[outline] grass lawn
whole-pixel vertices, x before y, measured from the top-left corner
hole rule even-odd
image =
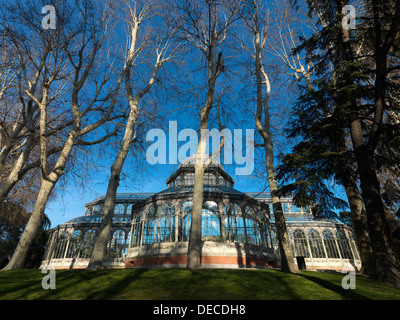
[[[356,289],[344,290],[340,285],[345,274],[315,272],[307,271],[298,275],[286,274],[276,270],[239,270],[207,269],[192,271],[184,269],[117,269],[113,270],[90,271],[82,270],[56,270],[56,289],[43,290],[42,285],[42,279],[47,275],[38,270],[27,270],[5,271],[0,272],[0,300],[125,300],[129,299],[140,300],[317,300],[362,300],[366,299],[383,300],[400,300],[400,291],[360,276],[356,277]]]

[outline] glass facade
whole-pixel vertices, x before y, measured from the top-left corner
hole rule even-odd
[[[192,217],[194,177],[194,168],[184,163],[167,181],[168,189],[156,194],[145,193],[141,194],[117,194],[110,237],[107,247],[107,260],[117,259],[121,261],[129,254],[130,250],[147,250],[147,246],[164,243],[170,243],[165,247],[189,241]],[[226,246],[243,246],[270,251],[279,256],[279,249],[271,199],[267,193],[243,193],[233,188],[234,181],[217,165],[204,173],[204,198],[201,223],[202,241],[212,242],[212,245],[222,243]],[[359,259],[357,245],[351,228],[333,220],[315,220],[310,209],[296,207],[290,199],[283,199],[282,204],[292,249],[294,256],[317,260],[328,259],[341,261]],[[90,259],[97,231],[102,219],[105,197],[103,196],[86,205],[85,214],[53,229],[43,261],[60,260]]]
[[[266,247],[270,246],[272,242],[268,237],[269,233],[269,226],[265,212],[260,212],[257,216],[251,207],[247,205],[244,214],[237,204],[231,204],[225,205],[222,214],[220,211],[216,202],[212,201],[207,201],[203,204],[202,215],[202,240],[205,241],[249,243]],[[133,236],[131,242],[132,247],[155,243],[188,241],[191,225],[192,205],[192,201],[185,201],[177,211],[172,203],[166,203],[160,207],[156,215],[154,206],[150,206],[147,210],[147,215],[140,211],[133,217],[132,232]]]
[[[292,249],[295,256],[302,256],[306,258],[321,258],[344,259],[359,259],[359,258],[354,239],[348,239],[345,234],[344,230],[336,230],[324,229],[321,236],[320,232],[315,229],[310,229],[305,227],[296,229],[291,233],[292,237]],[[305,230],[309,234],[306,236]]]

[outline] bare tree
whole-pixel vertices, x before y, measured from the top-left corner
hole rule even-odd
[[[0,94],[1,111],[0,134],[0,169],[1,173],[0,202],[4,201],[17,183],[31,170],[40,166],[39,128],[40,108],[33,96],[37,96],[39,100],[45,99],[50,105],[64,105],[63,96],[68,73],[63,70],[64,66],[60,61],[61,45],[54,47],[53,44],[59,36],[59,31],[44,33],[41,27],[40,20],[32,17],[32,11],[38,8],[39,3],[33,2],[29,4],[22,2],[17,4],[7,4],[0,17],[0,23],[2,42],[1,50],[3,59],[1,73],[2,84]],[[47,124],[42,133],[42,141],[45,137],[49,145],[46,153],[50,156],[62,150],[56,144],[57,136],[61,136],[72,123],[72,121],[66,122],[66,115],[63,108],[53,108],[46,113]],[[46,96],[42,97],[43,92],[41,90],[43,82],[47,83]]]
[[[170,50],[172,31],[164,30],[160,42],[155,49],[156,54],[154,67],[150,71],[150,76],[147,82],[143,84],[143,87],[134,94],[131,83],[131,70],[134,64],[146,43],[146,39],[142,39],[142,43],[140,43],[139,36],[139,27],[147,20],[157,14],[157,10],[154,6],[154,1],[150,0],[138,1],[125,0],[122,9],[126,12],[127,18],[128,31],[131,35],[127,42],[130,42],[129,47],[125,62],[124,70],[125,84],[130,110],[123,138],[117,155],[111,168],[111,175],[108,185],[104,206],[104,211],[101,224],[96,239],[90,262],[87,269],[94,270],[103,268],[103,261],[106,256],[107,246],[110,236],[116,194],[120,180],[120,177],[131,143],[135,141],[136,133],[136,127],[139,114],[139,105],[142,99],[150,90],[155,82],[158,71],[164,63],[171,59],[175,51],[176,47]]]
[[[117,99],[117,95],[122,79],[122,71],[113,84],[116,77],[113,70],[114,64],[99,63],[104,60],[103,54],[107,55],[106,40],[110,25],[108,7],[95,5],[89,0],[77,1],[75,8],[61,7],[57,9],[71,10],[58,18],[60,33],[57,38],[49,36],[49,42],[42,41],[45,48],[49,48],[49,57],[42,62],[47,71],[43,74],[39,92],[33,93],[26,89],[25,93],[39,107],[40,127],[40,150],[41,184],[34,208],[16,249],[9,263],[3,270],[17,269],[22,267],[31,243],[43,216],[47,201],[53,189],[60,178],[64,174],[67,161],[74,145],[81,144],[90,145],[101,142],[117,132],[117,127],[110,131],[103,126],[115,117],[114,110]],[[59,154],[52,169],[48,165],[48,153],[46,137],[47,116],[52,100],[50,85],[62,75],[53,70],[63,70],[68,76],[68,91],[70,95],[69,103],[70,107],[69,118],[65,118],[65,123],[72,121],[64,140]],[[87,141],[83,140],[84,136],[92,137],[99,127],[105,132],[101,137],[95,140]],[[61,69],[55,68],[49,69],[53,65],[62,65]],[[73,14],[74,20],[68,19]],[[53,96],[58,94],[56,89]],[[52,31],[48,30],[47,36]],[[67,19],[63,21],[60,17]]]
[[[276,0],[276,8],[271,15],[273,17],[273,29],[266,44],[266,51],[277,58],[286,68],[286,72],[289,76],[294,77],[299,84],[304,81],[305,85],[307,91],[311,92],[315,90],[312,80],[315,60],[309,59],[303,59],[295,49],[299,44],[299,36],[305,36],[309,31],[314,32],[318,32],[320,26],[325,28],[328,24],[323,15],[320,8],[317,5],[315,9],[316,20],[312,17],[308,16],[303,7],[300,8],[295,12],[288,2],[283,0]],[[366,215],[364,203],[357,182],[357,175],[351,168],[349,162],[338,156],[337,163],[337,173],[341,180],[350,206],[352,220],[356,236],[360,251],[360,255],[362,262],[362,272],[370,275],[374,273],[374,265],[371,245],[366,222]],[[343,131],[342,135],[335,135],[336,152],[343,154],[349,147],[349,136]],[[330,112],[326,111],[325,116],[327,119],[331,116]],[[358,44],[357,51],[361,50],[362,42]],[[333,44],[330,44],[332,50]]]
[[[203,199],[203,179],[204,173],[207,168],[220,151],[224,142],[223,136],[217,151],[210,157],[205,154],[206,148],[206,136],[201,133],[208,128],[208,120],[210,112],[215,104],[215,93],[217,80],[224,69],[223,56],[223,52],[218,50],[226,38],[228,30],[233,23],[237,20],[238,14],[241,7],[241,2],[232,0],[218,1],[211,0],[209,1],[180,1],[177,0],[173,2],[177,20],[179,21],[178,26],[182,39],[196,49],[200,51],[206,61],[207,79],[207,92],[204,104],[199,113],[200,123],[200,139],[198,144],[197,157],[195,167],[193,201],[191,225],[187,258],[187,269],[197,269],[201,267],[201,251],[202,245],[201,232],[201,226]]]
[[[271,87],[269,78],[264,68],[262,60],[262,54],[267,38],[267,30],[268,26],[263,18],[267,16],[263,6],[262,1],[253,0],[245,1],[244,21],[251,33],[254,46],[254,50],[251,54],[254,60],[254,67],[256,78],[257,104],[255,120],[256,128],[264,140],[263,145],[265,152],[267,177],[272,200],[273,210],[279,244],[282,270],[286,272],[298,273],[299,269],[295,263],[291,248],[284,215],[280,198],[277,194],[278,188],[275,172],[273,145],[270,128],[270,113],[268,101],[271,93]],[[264,113],[264,125],[262,122],[262,117]],[[263,90],[265,93],[263,97]]]

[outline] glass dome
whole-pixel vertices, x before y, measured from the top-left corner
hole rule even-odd
[[[192,155],[192,156],[183,161],[178,168],[166,181],[168,188],[179,187],[186,187],[194,185],[194,176],[195,170],[194,166],[197,160],[197,155]],[[218,163],[211,163],[205,171],[203,178],[203,182],[204,186],[219,186],[234,187],[234,181],[224,170],[222,166]],[[208,156],[205,156],[204,162],[208,160]]]
[[[194,171],[195,155],[180,164],[177,170],[167,179],[167,189],[157,193],[127,193],[117,194],[109,242],[104,262],[106,266],[112,268],[135,267],[185,267],[191,228],[194,184]],[[202,245],[202,267],[240,268],[245,267],[267,268],[279,266],[279,250],[272,208],[272,200],[269,194],[264,192],[242,192],[234,189],[234,181],[224,170],[220,164],[212,164],[204,173],[203,205],[201,215]],[[359,268],[361,264],[353,230],[348,226],[331,219],[316,220],[309,208],[298,208],[289,199],[281,199],[291,247],[295,257],[304,258],[308,269],[315,270],[321,269],[339,270]],[[50,264],[57,268],[85,268],[88,264],[95,239],[103,215],[105,196],[101,196],[87,204],[84,216],[77,217],[52,229],[43,261],[42,266]]]
[[[272,240],[270,236],[269,225],[267,215],[268,213],[261,208],[254,209],[249,204],[241,208],[238,204],[230,203],[221,207],[221,203],[218,204],[214,201],[209,200],[204,202],[202,212],[202,241],[229,242],[237,242],[260,246],[267,248],[272,248]],[[188,241],[190,232],[192,209],[192,201],[185,201],[177,208],[171,203],[167,201],[156,210],[154,205],[150,205],[143,210],[134,211],[132,222],[132,232],[131,247],[137,247],[144,245],[159,243]]]

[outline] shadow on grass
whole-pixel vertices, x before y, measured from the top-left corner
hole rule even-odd
[[[7,297],[4,299],[11,299],[10,297],[16,300],[20,299],[24,299],[33,291],[37,291],[41,286],[41,276],[40,272],[33,273],[29,270],[22,270],[15,271],[1,271],[0,276],[0,280],[2,284],[0,287],[0,299]]]
[[[303,298],[297,293],[290,280],[285,279],[287,274],[276,271],[269,270],[265,272],[261,270],[237,269],[216,269],[212,270],[208,269],[200,269],[202,270],[191,271],[191,281],[187,281],[181,288],[185,291],[186,299],[203,299],[207,300],[211,299],[236,300],[279,300],[281,299],[298,300]]]
[[[13,300],[17,300],[24,299],[33,291],[39,290],[38,289],[38,282],[40,285],[41,281],[40,283],[41,280],[31,280],[33,281],[25,282],[19,286],[13,286],[9,287],[6,289],[4,288],[0,290],[0,297],[5,297],[11,295]]]
[[[248,292],[252,292],[253,296],[248,299],[277,300],[298,300],[305,299],[297,291],[294,279],[289,275],[279,270],[267,270],[252,272],[253,270],[244,270],[244,272],[247,272],[249,277],[252,277],[251,282],[253,288],[249,288]]]
[[[111,299],[115,298],[122,290],[147,270],[137,270],[133,270],[125,275],[116,274],[107,270],[90,271],[82,270],[56,270],[56,290],[44,290],[42,287],[42,278],[47,275],[40,272],[27,274],[24,278],[23,273],[10,271],[7,287],[0,287],[0,299],[8,296],[15,300],[24,300],[28,299],[43,300],[77,300],[82,300]],[[115,282],[112,280],[113,285],[106,288],[100,286],[97,291],[98,281],[103,282],[102,279],[109,281],[115,277]],[[81,289],[84,283],[89,285],[87,292]]]
[[[302,273],[298,275],[300,275],[308,280],[313,282],[339,295],[344,299],[355,300],[371,300],[371,299],[363,295],[359,294],[353,290],[351,289],[345,290],[341,285],[337,285],[329,281],[307,274]]]
[[[140,268],[134,269],[127,270],[127,274],[120,279],[121,280],[116,280],[114,284],[110,286],[107,290],[103,290],[100,292],[94,292],[87,296],[86,300],[94,300],[96,299],[105,300],[118,298],[119,295],[124,292],[126,288],[130,286],[133,282],[137,280],[145,273],[150,269],[144,268]],[[92,271],[85,271],[90,273],[94,271]]]
[[[213,300],[217,299],[230,300],[296,300],[330,298],[336,299],[369,300],[368,296],[361,295],[359,290],[346,290],[341,287],[341,276],[303,272],[299,274],[289,274],[276,270],[249,270],[203,269],[191,271],[183,269],[155,269],[140,268],[136,269],[87,271],[83,270],[67,270],[57,271],[57,290],[42,290],[41,285],[42,278],[46,275],[39,272],[11,272],[5,276],[0,277],[0,299],[53,299],[103,300],[120,299],[155,300],[159,299],[172,300],[178,299],[183,300]],[[325,289],[336,295],[325,294]],[[310,288],[309,293],[306,288]]]

